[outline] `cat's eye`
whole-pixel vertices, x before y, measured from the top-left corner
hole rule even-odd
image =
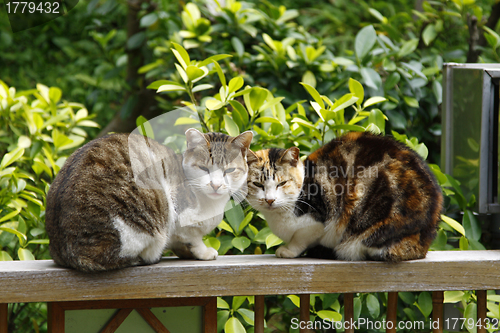
[[[287,182],[286,180],[281,182],[277,185],[277,187],[281,187],[285,185]]]
[[[203,166],[198,166],[199,170],[200,168],[201,170],[206,172],[209,173],[209,169]]]
[[[236,169],[234,168],[229,168],[224,171],[224,175],[226,175],[226,174],[234,172]]]
[[[256,182],[253,182],[253,185],[260,188],[264,189],[264,185],[260,183]]]

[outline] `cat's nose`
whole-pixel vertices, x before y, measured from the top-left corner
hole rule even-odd
[[[214,191],[214,192],[218,192],[216,191],[222,186],[220,185],[221,184],[217,185],[211,182],[210,185]]]
[[[270,207],[273,203],[274,203],[275,199],[266,199],[265,201],[267,202]]]

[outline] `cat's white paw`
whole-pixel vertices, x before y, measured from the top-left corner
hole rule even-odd
[[[281,246],[276,250],[275,255],[280,258],[294,258],[296,257],[301,254],[299,252],[298,254],[292,251],[285,246]]]
[[[213,248],[206,248],[206,250],[202,253],[199,254],[196,258],[200,260],[213,260],[217,259],[218,255],[218,251]]]

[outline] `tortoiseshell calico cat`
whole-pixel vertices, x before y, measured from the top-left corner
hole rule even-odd
[[[299,158],[299,149],[295,147],[286,150],[274,148],[249,153],[248,196],[249,203],[264,215],[272,231],[287,244],[278,248],[275,255],[287,258],[297,257],[307,250],[307,256],[348,260],[371,260],[397,261],[424,258],[431,243],[435,237],[442,207],[442,194],[434,176],[420,156],[405,145],[391,138],[365,133],[351,132],[326,144],[306,158],[303,163]]]
[[[253,136],[252,132],[246,132],[234,138],[220,133],[203,134],[192,128],[186,132],[187,149],[182,156],[153,140],[138,135],[115,134],[91,141],[69,157],[51,186],[47,198],[46,227],[50,240],[50,253],[57,264],[87,272],[108,270],[143,264],[158,263],[165,248],[171,249],[180,257],[207,260],[217,259],[217,251],[204,245],[202,238],[220,223],[224,212],[224,208],[231,195],[237,195],[242,188],[246,189],[247,164],[246,155]]]

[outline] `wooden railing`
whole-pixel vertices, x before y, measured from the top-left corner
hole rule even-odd
[[[7,332],[7,303],[49,302],[49,332],[64,332],[64,309],[76,308],[97,308],[101,307],[146,309],[166,303],[182,304],[188,302],[204,306],[205,332],[216,332],[216,296],[255,295],[255,333],[264,332],[264,295],[280,295],[299,294],[301,303],[300,320],[309,321],[309,294],[344,293],[344,320],[353,318],[353,294],[360,292],[389,292],[387,318],[392,323],[386,332],[396,332],[396,317],[397,291],[433,291],[433,320],[440,320],[440,326],[434,328],[435,333],[443,330],[443,292],[449,290],[476,290],[478,319],[486,317],[486,290],[500,290],[500,250],[484,251],[459,251],[429,252],[425,259],[394,264],[374,261],[352,262],[303,258],[281,259],[271,255],[254,255],[222,256],[214,261],[181,260],[176,258],[164,258],[159,264],[137,267],[97,274],[85,274],[57,267],[51,260],[0,262],[0,333]],[[148,316],[147,310],[140,311],[144,318]],[[169,332],[158,328],[156,332]],[[487,330],[478,328],[479,333]],[[354,332],[351,328],[345,332]]]

